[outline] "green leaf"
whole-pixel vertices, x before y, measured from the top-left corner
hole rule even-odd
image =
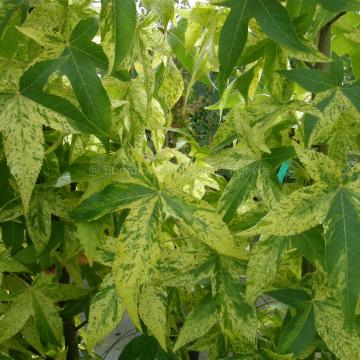
[[[171,28],[168,33],[168,42],[172,50],[181,63],[188,71],[192,72],[194,66],[195,54],[195,49],[193,48],[188,51],[185,50],[185,34],[188,24],[187,19],[181,18],[178,22],[176,27]]]
[[[110,62],[110,70],[113,72],[120,69],[121,64],[127,55],[133,43],[136,29],[137,14],[136,9],[136,5],[134,0],[102,0],[102,3],[100,17],[100,27],[102,39],[104,45],[104,49]]]
[[[300,289],[284,288],[284,289],[269,291],[266,294],[276,299],[285,304],[287,304],[295,308],[304,306],[305,305],[311,300],[311,297],[304,290]]]
[[[67,301],[72,300],[76,300],[85,296],[89,294],[89,290],[70,284],[46,283],[45,283],[46,284],[38,284],[36,287],[41,291],[43,295],[49,298],[54,302]]]
[[[20,21],[25,19],[28,9],[29,5],[27,0],[4,0],[0,5],[0,39],[2,36],[4,31],[9,23],[13,20],[18,20],[20,17]]]
[[[268,161],[262,160],[259,164],[257,175],[256,188],[257,191],[260,196],[260,198],[268,208],[272,208],[281,200],[283,196],[279,182],[275,170]]]
[[[47,60],[39,62],[29,67],[23,74],[20,79],[20,90],[23,95],[44,107],[53,111],[53,112],[63,116],[65,121],[67,120],[73,128],[86,133],[93,133],[93,128],[85,116],[75,105],[65,98],[45,92],[43,89],[50,75],[60,67],[67,61],[66,56],[52,60]],[[58,119],[56,123],[62,123]]]
[[[339,86],[341,86],[343,82],[345,73],[344,69],[344,65],[342,59],[335,53],[334,52],[332,56],[333,60],[330,64],[330,67],[329,72],[334,80],[335,83]]]
[[[85,200],[72,211],[72,215],[76,220],[80,221],[97,219],[110,212],[126,208],[131,208],[149,200],[155,196],[157,192],[153,189],[146,186],[134,183],[118,183],[116,184],[108,185],[105,189],[100,192],[96,193]]]
[[[356,11],[360,10],[360,1],[358,0],[334,0],[330,1],[324,0],[317,0],[321,5],[323,7],[328,10],[336,12],[341,11]]]
[[[323,112],[323,116],[319,120],[315,122],[309,141],[310,145],[322,143],[327,143],[329,148],[328,155],[338,164],[342,166],[347,159],[349,151],[354,143],[354,137],[358,131],[360,123],[357,120],[358,106],[357,86],[355,82],[353,85],[346,85],[334,91],[326,92],[322,94],[318,94],[316,98],[318,103],[317,107]]]
[[[75,94],[82,110],[88,121],[88,125],[96,135],[105,136],[109,134],[111,127],[111,108],[110,101],[106,92],[101,83],[96,71],[96,67],[103,67],[107,67],[107,59],[100,46],[91,42],[98,29],[98,24],[96,18],[91,18],[80,21],[72,32],[70,42],[61,56],[67,57],[67,60],[62,67],[63,71],[69,79]]]
[[[11,248],[12,253],[16,253],[20,250],[21,250],[24,239],[24,234],[25,226],[24,222],[10,221],[5,223],[2,226],[2,238],[4,243],[7,248]]]
[[[221,31],[219,43],[219,61],[220,65],[219,74],[219,89],[221,95],[225,88],[227,79],[229,78],[242,53],[247,41],[248,28],[249,20],[254,16],[261,26],[263,31],[274,41],[290,49],[303,53],[314,53],[315,51],[309,48],[301,42],[292,23],[289,15],[285,7],[280,4],[277,0],[255,0],[253,1],[246,0],[242,1],[237,1],[225,2],[220,5],[232,7]]]
[[[220,65],[219,74],[219,90],[221,94],[226,86],[226,81],[230,76],[233,69],[237,63],[244,48],[247,40],[248,28],[248,24],[251,17],[251,14],[249,10],[249,6],[250,0],[246,0],[242,1],[234,1],[229,14],[221,30],[219,42],[219,61]]]
[[[174,347],[173,351],[176,351],[188,343],[193,341],[209,332],[212,327],[218,322],[217,316],[216,307],[210,293],[200,303],[193,307],[192,311],[186,316],[185,322],[180,332]]]
[[[291,49],[297,50],[305,53],[310,51],[300,40],[292,23],[289,15],[286,9],[276,0],[256,0],[252,3],[253,9],[253,13],[256,19],[262,27],[262,29],[271,39],[280,44]]]
[[[279,340],[278,348],[278,352],[282,354],[290,353],[294,353],[296,355],[300,354],[311,341],[314,337],[316,332],[315,327],[314,309],[311,303],[310,303],[303,307],[298,307],[295,317],[289,321],[282,331]]]
[[[63,330],[62,320],[54,303],[63,300],[75,299],[87,292],[83,290],[76,290],[77,288],[72,285],[61,285],[48,283],[49,279],[43,277],[39,277],[32,287],[26,287],[19,291],[11,300],[13,301],[8,311],[0,319],[0,325],[4,330],[0,336],[0,344],[10,338],[20,331],[26,324],[30,317],[35,319],[36,326],[43,342],[48,345],[52,345],[56,347],[62,346]]]
[[[285,322],[285,326],[283,326],[280,336],[278,346],[278,353],[283,354],[292,353],[298,356],[312,340],[316,334],[314,308],[310,296],[300,290],[292,289],[282,289],[278,291],[269,291],[267,294],[295,308],[296,310],[296,314],[289,321]]]
[[[219,322],[225,334],[230,338],[235,347],[241,343],[251,343],[255,340],[256,324],[255,317],[253,308],[245,302],[242,293],[242,288],[239,279],[244,267],[242,261],[233,257],[221,256],[214,251],[203,245],[199,247],[198,242],[191,242],[193,246],[190,251],[177,251],[159,254],[157,268],[159,272],[155,280],[168,286],[186,286],[210,279],[212,284],[212,306],[209,299],[204,300],[206,304],[204,309],[204,302],[197,306],[189,316],[190,325],[202,314],[209,309],[216,309],[217,316],[213,315],[209,323],[204,315],[202,323],[206,328],[201,330],[201,334],[209,330],[215,324],[215,320]],[[181,347],[196,337],[195,333],[191,332],[185,322],[187,331],[183,330],[180,334],[180,344],[176,347]],[[199,329],[203,325],[197,324],[195,329]]]
[[[22,330],[22,333],[26,342],[28,343],[42,355],[44,355],[46,351],[45,350],[41,342],[40,334],[36,325],[35,319],[32,317],[30,317],[25,325]]]
[[[248,70],[240,76],[239,76],[234,84],[244,98],[245,102],[248,103],[249,99],[253,97],[255,92],[258,85],[258,81],[260,80],[262,66],[262,62],[259,62],[253,66]],[[226,103],[231,103],[231,93],[228,98]],[[235,92],[234,96],[235,98]]]
[[[285,76],[289,79],[296,82],[301,86],[308,91],[315,93],[323,92],[328,90],[333,89],[337,86],[335,79],[328,73],[323,71],[311,69],[292,69],[294,70],[280,71],[280,73]]]
[[[359,208],[359,196],[348,189],[344,187],[338,190],[332,201],[324,223],[326,247],[326,267],[332,283],[340,292],[343,299],[342,303],[344,312],[346,316],[347,323],[352,327],[355,310],[360,289],[358,281],[359,276],[358,255],[360,252],[360,248],[357,234],[360,227]]]
[[[323,235],[323,230],[321,226],[319,226],[305,232],[291,237],[291,242],[292,246],[298,249],[303,256],[309,261],[320,268],[325,269],[325,241]]]
[[[255,187],[257,178],[258,164],[257,162],[252,162],[247,166],[242,168],[235,173],[227,185],[219,200],[218,207],[219,211],[224,215],[224,221],[228,223],[235,216],[237,208],[243,203],[245,202]]]
[[[87,327],[85,336],[88,349],[92,349],[95,345],[101,341],[115,329],[122,319],[124,314],[125,308],[116,290],[114,282],[113,274],[109,273],[104,278],[99,290],[93,298],[90,307],[89,318],[89,322]]]
[[[72,119],[77,127],[86,132],[101,136],[107,135],[110,131],[111,125],[111,113],[110,102],[98,76],[96,70],[98,68],[104,71],[108,68],[108,61],[100,45],[96,44],[90,40],[96,35],[98,28],[98,24],[96,18],[89,18],[79,22],[72,32],[64,50],[59,58],[38,63],[31,67],[23,76],[21,80],[21,93],[48,108],[58,112]],[[78,111],[76,107],[67,100],[44,92],[42,88],[50,75],[56,70],[60,70],[69,78],[78,101],[82,110],[83,114]]]
[[[149,269],[157,252],[157,248],[155,238],[160,226],[162,217],[160,201],[155,198],[146,202],[143,206],[133,209],[128,216],[120,234],[115,258],[113,268],[114,277],[117,290],[126,307],[130,317],[135,325],[140,328],[138,313],[138,302],[140,291],[140,286],[147,280]]]
[[[152,360],[156,359],[163,360],[175,360],[177,359],[176,355],[169,353],[165,352],[157,342],[155,338],[145,334],[140,335],[131,340],[125,347],[120,355],[118,360]]]
[[[287,3],[287,9],[290,15],[294,20],[294,24],[296,28],[301,34],[305,34],[309,29],[313,21],[314,16],[316,9],[316,0],[303,1],[301,0],[292,0]]]
[[[225,223],[229,223],[236,214],[237,209],[246,202],[251,195],[260,195],[261,200],[271,209],[282,198],[282,194],[273,163],[275,166],[280,159],[273,159],[279,155],[277,151],[273,154],[265,153],[259,161],[257,153],[249,154],[249,149],[237,148],[223,150],[223,154],[216,155],[209,159],[209,164],[215,165],[218,161],[221,168],[236,170],[222,193],[218,203],[219,212],[223,213]],[[245,138],[247,133],[250,139],[248,140],[251,146],[251,150],[258,151],[260,146],[256,146],[255,132],[253,128],[243,129]],[[285,153],[280,157],[287,158],[291,152]],[[214,159],[218,160],[214,163]]]

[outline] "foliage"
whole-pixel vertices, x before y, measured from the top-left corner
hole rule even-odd
[[[95,10],[90,0],[3,0],[0,4],[0,358],[5,359],[100,359],[93,348],[117,327],[127,313],[139,333],[125,348],[118,359],[189,359],[190,354],[205,351],[210,359],[360,359],[359,287],[360,229],[360,79],[360,0],[320,0],[225,0],[191,6],[171,0],[148,0],[138,3],[133,0],[101,0],[101,9]]]

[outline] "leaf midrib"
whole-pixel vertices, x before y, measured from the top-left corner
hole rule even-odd
[[[98,124],[102,123],[96,108],[93,102],[92,98],[89,93],[86,84],[80,71],[80,69],[76,61],[76,57],[72,54],[71,47],[68,47],[69,52],[71,57],[73,61],[72,61],[75,66],[81,80],[82,89],[83,88],[84,88],[88,98],[88,100],[95,113],[98,120]],[[98,131],[104,135],[107,135],[102,129],[98,127],[98,125],[91,121],[90,120],[88,116],[86,114],[86,117]]]
[[[275,19],[268,10],[264,4],[263,0],[258,0],[261,5],[268,15],[273,22],[281,33],[290,41],[290,43],[294,44],[295,48],[298,49],[300,48],[298,44],[291,39],[291,37],[287,37],[289,36],[284,32],[283,32],[281,28],[275,20]],[[281,4],[280,6],[282,6]],[[294,30],[295,32],[295,29]],[[295,33],[296,35],[296,32]],[[300,44],[301,46],[301,43]]]

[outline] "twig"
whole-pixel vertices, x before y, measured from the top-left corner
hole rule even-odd
[[[89,320],[86,320],[81,323],[76,327],[76,331],[80,330],[80,329],[86,325],[87,325],[88,321]]]
[[[325,25],[330,26],[333,24],[339,19],[346,14],[345,10],[344,12],[341,12],[339,13],[335,16]]]

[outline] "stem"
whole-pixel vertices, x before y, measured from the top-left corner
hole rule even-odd
[[[189,351],[189,360],[198,360],[199,358],[199,352],[191,351]]]
[[[19,276],[14,273],[9,272],[8,274],[14,277],[15,278],[27,287],[29,288],[31,287],[29,283],[28,283],[23,279]]]
[[[88,324],[88,320],[83,321],[81,324],[80,324],[77,326],[76,327],[77,332],[79,330]]]
[[[335,17],[331,19],[328,23],[330,25],[334,24],[337,20],[346,14],[346,12],[344,11],[339,13],[335,16],[333,16]]]
[[[73,161],[73,158],[75,150],[76,143],[79,137],[79,134],[74,134],[72,137],[70,148],[68,161],[69,163],[69,165],[71,165]]]
[[[48,149],[46,149],[45,153],[46,155],[49,154],[54,151],[61,145],[62,145],[63,139],[64,139],[64,135],[61,135],[56,141],[56,142],[51,145]]]
[[[331,24],[330,22],[325,25],[325,26],[321,28],[319,38],[318,47],[319,51],[325,55],[325,56],[330,57],[331,55]],[[316,63],[315,66],[316,69],[328,72],[330,68],[330,63],[324,62],[320,62],[322,63]]]
[[[77,339],[77,329],[75,323],[74,317],[65,318],[64,316],[63,321],[63,327],[65,342],[65,346],[68,348],[66,360],[76,360],[80,358],[80,356]],[[63,269],[63,273],[59,283],[66,284],[70,284],[70,277],[66,269]]]
[[[329,57],[331,56],[331,26],[340,18],[346,13],[342,11],[333,18],[325,25],[321,29],[319,34],[318,47],[319,51],[326,56]],[[302,260],[302,274],[303,276],[316,270],[315,266],[311,263],[304,257]],[[330,68],[330,63],[321,62],[315,64],[315,68],[319,70],[328,72]],[[319,152],[326,154],[328,150],[327,144],[319,144]],[[315,99],[315,94],[312,94],[312,99]]]

